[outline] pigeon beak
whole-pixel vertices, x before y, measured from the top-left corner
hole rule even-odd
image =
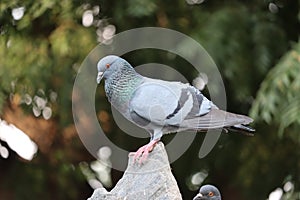
[[[103,77],[104,72],[100,72],[102,71],[98,72],[97,79],[97,80],[98,85]]]
[[[195,200],[199,200],[204,199],[202,197],[204,196],[200,193],[199,193],[192,199]]]

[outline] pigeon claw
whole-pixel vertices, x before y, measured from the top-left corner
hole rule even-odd
[[[138,151],[134,153],[134,162],[138,160],[139,160],[139,164],[140,164],[144,163],[147,159],[149,154],[153,149],[156,144],[160,140],[153,140],[151,141],[147,144],[141,147],[137,150]]]

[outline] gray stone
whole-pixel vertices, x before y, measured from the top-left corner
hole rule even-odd
[[[141,164],[137,162],[133,163],[133,155],[129,155],[129,160],[127,168],[122,178],[118,182],[114,188],[109,192],[103,188],[96,189],[93,194],[88,200],[181,200],[182,198],[176,181],[171,171],[169,163],[167,154],[164,146],[162,142],[159,142],[155,147],[148,157],[146,161]]]

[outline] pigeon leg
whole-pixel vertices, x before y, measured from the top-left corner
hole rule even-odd
[[[135,154],[134,157],[134,161],[136,161],[139,157],[140,159],[139,164],[143,163],[147,158],[150,151],[151,152],[153,149],[155,145],[155,144],[159,142],[159,140],[153,140],[151,141],[147,144],[141,147],[137,150],[138,151],[133,154]]]

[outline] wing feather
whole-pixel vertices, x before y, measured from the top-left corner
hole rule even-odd
[[[130,109],[133,114],[132,120],[139,119],[139,124],[148,122],[163,127],[169,126],[174,130],[177,126],[179,130],[203,130],[223,128],[243,124],[250,124],[253,120],[249,117],[224,111],[219,109],[198,90],[192,86],[178,82],[170,82],[152,79],[148,79],[135,91],[130,103]]]
[[[180,125],[183,129],[196,130],[203,130],[214,129],[232,126],[240,124],[248,124],[252,122],[254,120],[249,117],[228,112],[214,108],[210,110],[210,112],[203,116],[197,117],[190,119],[184,120]]]

